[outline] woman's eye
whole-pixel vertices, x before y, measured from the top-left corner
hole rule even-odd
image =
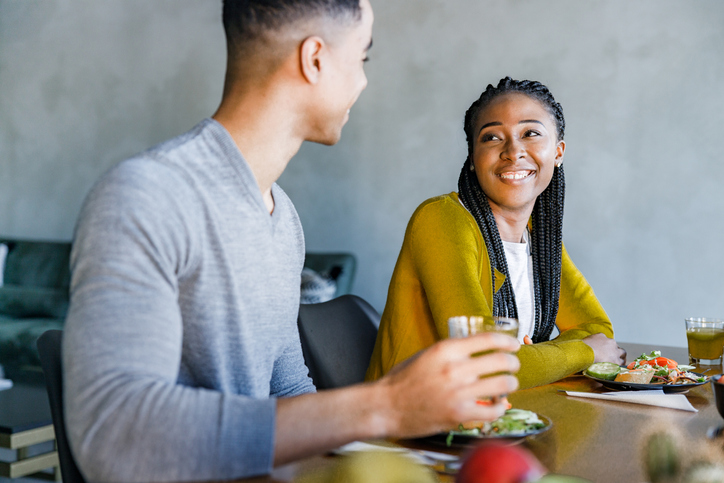
[[[481,142],[485,142],[499,139],[495,134],[489,133],[487,133],[483,135],[481,139]]]
[[[534,130],[529,130],[524,133],[524,137],[528,137],[539,136],[542,134],[538,131]]]

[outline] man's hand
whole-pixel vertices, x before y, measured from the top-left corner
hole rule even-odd
[[[516,339],[502,334],[486,333],[466,338],[445,340],[437,343],[379,381],[385,401],[381,402],[388,422],[387,435],[399,437],[414,437],[448,430],[465,421],[490,421],[502,415],[506,408],[505,398],[498,398],[515,390],[518,386],[517,379],[512,374],[518,371],[520,364],[516,356],[510,354],[519,350],[520,344]],[[493,398],[493,405],[481,405],[476,402],[484,398]],[[473,353],[492,351],[483,355],[472,357]]]
[[[375,439],[389,437],[415,437],[448,430],[463,422],[492,420],[502,415],[506,407],[506,400],[500,396],[510,393],[518,387],[517,379],[510,374],[517,372],[521,364],[513,353],[521,346],[515,338],[501,334],[487,333],[471,337],[441,341],[400,365],[379,381],[278,400],[275,430],[275,466],[328,450],[358,439]],[[481,405],[476,401],[489,397],[492,405]],[[471,354],[490,351],[475,358]]]
[[[602,333],[597,333],[583,339],[583,342],[590,346],[594,352],[594,362],[611,362],[622,366],[626,361],[626,351],[620,347],[618,345],[614,339],[610,339]]]

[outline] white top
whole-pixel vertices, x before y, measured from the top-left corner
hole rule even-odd
[[[519,328],[518,339],[522,343],[525,335],[531,336],[535,326],[534,321],[535,314],[534,307],[534,291],[532,254],[530,248],[528,231],[526,230],[523,237],[523,243],[516,243],[503,241],[503,245],[510,278],[515,298],[518,315]]]

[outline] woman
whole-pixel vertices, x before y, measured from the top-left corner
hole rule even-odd
[[[427,200],[414,213],[409,223],[402,248],[392,277],[387,301],[367,376],[368,381],[379,378],[393,367],[448,334],[447,319],[460,315],[505,316],[519,319],[519,339],[524,343],[518,354],[522,366],[518,375],[521,389],[549,383],[586,368],[594,362],[608,361],[621,364],[625,361],[625,352],[614,342],[612,325],[588,283],[572,262],[562,244],[562,223],[564,192],[563,160],[565,123],[561,107],[543,84],[533,81],[517,81],[507,77],[494,88],[491,84],[466,113],[464,126],[468,144],[468,155],[459,178],[459,191]],[[555,326],[561,333],[554,339],[549,340]]]

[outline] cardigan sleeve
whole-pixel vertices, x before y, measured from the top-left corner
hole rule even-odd
[[[440,340],[448,336],[447,321],[449,317],[459,315],[473,315],[492,316],[492,279],[489,259],[482,236],[474,220],[460,207],[448,205],[452,199],[448,198],[421,207],[412,221],[408,235],[414,266],[426,297]],[[594,351],[580,340],[594,333],[603,333],[609,337],[614,336],[611,323],[584,277],[572,262],[564,248],[562,258],[562,279],[557,324],[561,333],[555,340],[521,347],[517,355],[522,363],[518,376],[521,389],[550,383],[584,369],[594,361]]]
[[[518,355],[521,362],[521,369],[518,376],[521,389],[550,383],[586,368],[594,362],[594,351],[581,340],[595,333],[602,333],[611,339],[614,335],[611,322],[587,281],[573,263],[564,247],[562,255],[561,282],[558,313],[556,323],[560,332],[559,336],[550,341],[522,347]]]

